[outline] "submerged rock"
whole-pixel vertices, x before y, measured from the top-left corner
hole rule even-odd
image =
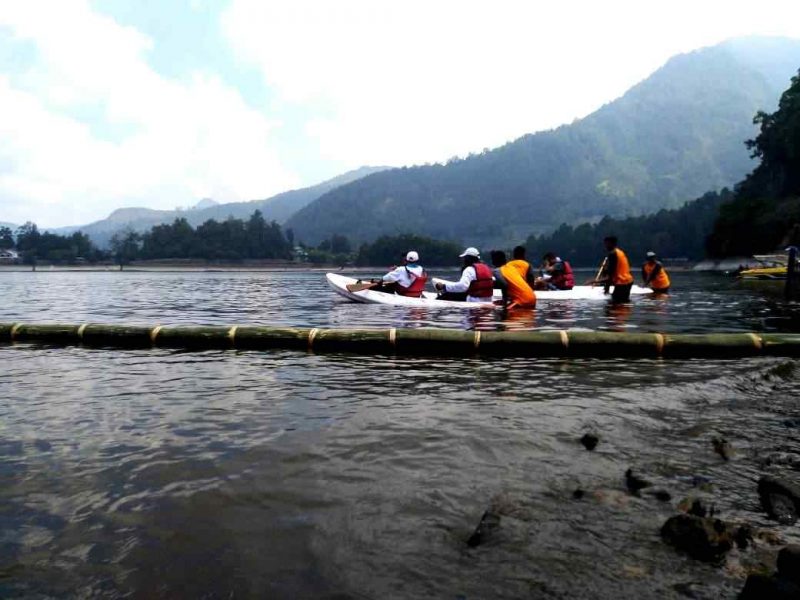
[[[664,490],[653,490],[652,495],[658,500],[664,502],[669,502],[672,498],[671,494]]]
[[[780,576],[800,584],[800,546],[796,545],[785,546],[779,553],[777,560],[777,571]]]
[[[483,514],[481,519],[475,530],[466,542],[469,547],[476,547],[487,541],[494,531],[498,529],[500,525],[500,515],[487,509]]]
[[[790,525],[796,523],[800,509],[800,487],[790,482],[770,476],[764,476],[759,479],[758,486],[758,492],[762,507],[770,517],[785,525]]]
[[[784,600],[800,598],[800,546],[792,545],[784,548],[779,552],[777,562],[777,572],[770,576],[764,575],[750,575],[747,579],[744,587],[739,596],[739,600]]]
[[[625,478],[626,486],[632,494],[638,494],[643,489],[652,485],[650,482],[633,473],[632,469],[630,468],[625,471]]]
[[[733,546],[736,530],[719,519],[705,518],[687,514],[681,514],[671,517],[666,521],[661,530],[661,535],[664,540],[694,558],[706,562],[718,562]]]
[[[592,451],[595,449],[599,442],[599,436],[591,432],[587,432],[581,437],[580,442],[587,450]]]
[[[712,440],[712,444],[715,452],[721,456],[724,460],[728,461],[733,455],[733,448],[731,444],[723,437],[714,437]]]
[[[572,495],[573,499],[579,500],[584,498],[585,495],[585,491],[579,488],[574,490]]]

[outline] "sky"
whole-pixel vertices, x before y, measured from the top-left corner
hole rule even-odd
[[[591,113],[658,69],[671,56],[743,35],[778,35],[800,38],[800,3],[793,0],[690,0],[561,0],[554,2],[523,0],[27,0],[0,4],[0,223],[33,221],[43,227],[83,224],[103,218],[116,208],[135,206],[164,209],[191,206],[206,196],[222,202],[264,198],[285,190],[311,185],[362,165],[406,165],[438,162],[501,145],[524,134],[558,126]]]

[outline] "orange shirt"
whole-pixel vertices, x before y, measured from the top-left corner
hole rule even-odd
[[[525,279],[524,274],[520,274],[519,265],[512,265],[512,263],[508,263],[499,269],[507,284],[507,296],[510,303],[514,303],[520,306],[533,307],[536,303],[536,297],[533,290]],[[514,262],[526,262],[524,261],[511,261]]]
[[[669,288],[671,283],[667,273],[663,266],[662,266],[659,272],[649,283],[650,287],[653,289],[665,289]],[[649,278],[653,270],[654,270],[658,263],[654,262],[645,262],[642,267],[645,278]]]
[[[527,261],[520,259],[516,259],[506,263],[506,265],[513,268],[517,270],[522,278],[522,279],[527,281],[527,275],[530,269],[530,265]]]
[[[630,271],[630,265],[627,257],[621,249],[615,247],[614,251],[616,254],[616,268],[615,272],[610,274],[611,278],[611,283],[615,285],[625,285],[634,283],[634,279]]]

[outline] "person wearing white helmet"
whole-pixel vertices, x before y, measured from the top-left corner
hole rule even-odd
[[[424,269],[419,263],[419,254],[412,250],[407,252],[403,260],[403,264],[394,268],[382,277],[379,285],[372,289],[379,291],[413,297],[420,297],[425,287],[428,277]]]
[[[453,283],[437,283],[436,287],[440,294],[440,298],[451,300],[465,300],[469,302],[491,302],[493,294],[493,277],[491,267],[481,262],[479,250],[474,247],[468,247],[460,256],[463,260],[463,266],[460,280]]]

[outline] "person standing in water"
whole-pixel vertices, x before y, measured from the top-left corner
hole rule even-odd
[[[562,259],[552,252],[549,252],[543,256],[543,268],[544,274],[542,279],[545,289],[556,290],[571,290],[575,284],[573,271],[569,262]]]
[[[535,286],[536,278],[533,268],[526,259],[526,248],[522,246],[517,246],[512,250],[513,259],[507,263],[508,266],[516,270],[532,289]]]
[[[495,268],[494,272],[495,282],[502,291],[504,308],[534,308],[536,304],[536,296],[534,290],[520,273],[518,267],[507,262],[505,251],[492,250],[491,255],[492,264]]]
[[[440,293],[440,299],[453,300],[465,300],[469,302],[491,302],[493,294],[493,281],[492,272],[488,265],[481,262],[478,248],[468,247],[460,256],[463,260],[463,266],[460,281],[452,283],[437,283],[436,288]]]
[[[602,284],[607,295],[610,291],[610,287],[614,288],[611,298],[612,303],[624,303],[629,301],[634,279],[630,271],[630,263],[625,253],[618,246],[618,239],[614,236],[607,236],[603,240],[607,255],[599,278],[595,280],[593,284]]]
[[[670,279],[662,263],[658,261],[656,253],[649,250],[646,254],[646,261],[642,266],[642,277],[645,287],[650,287],[656,294],[668,294],[671,283]]]

